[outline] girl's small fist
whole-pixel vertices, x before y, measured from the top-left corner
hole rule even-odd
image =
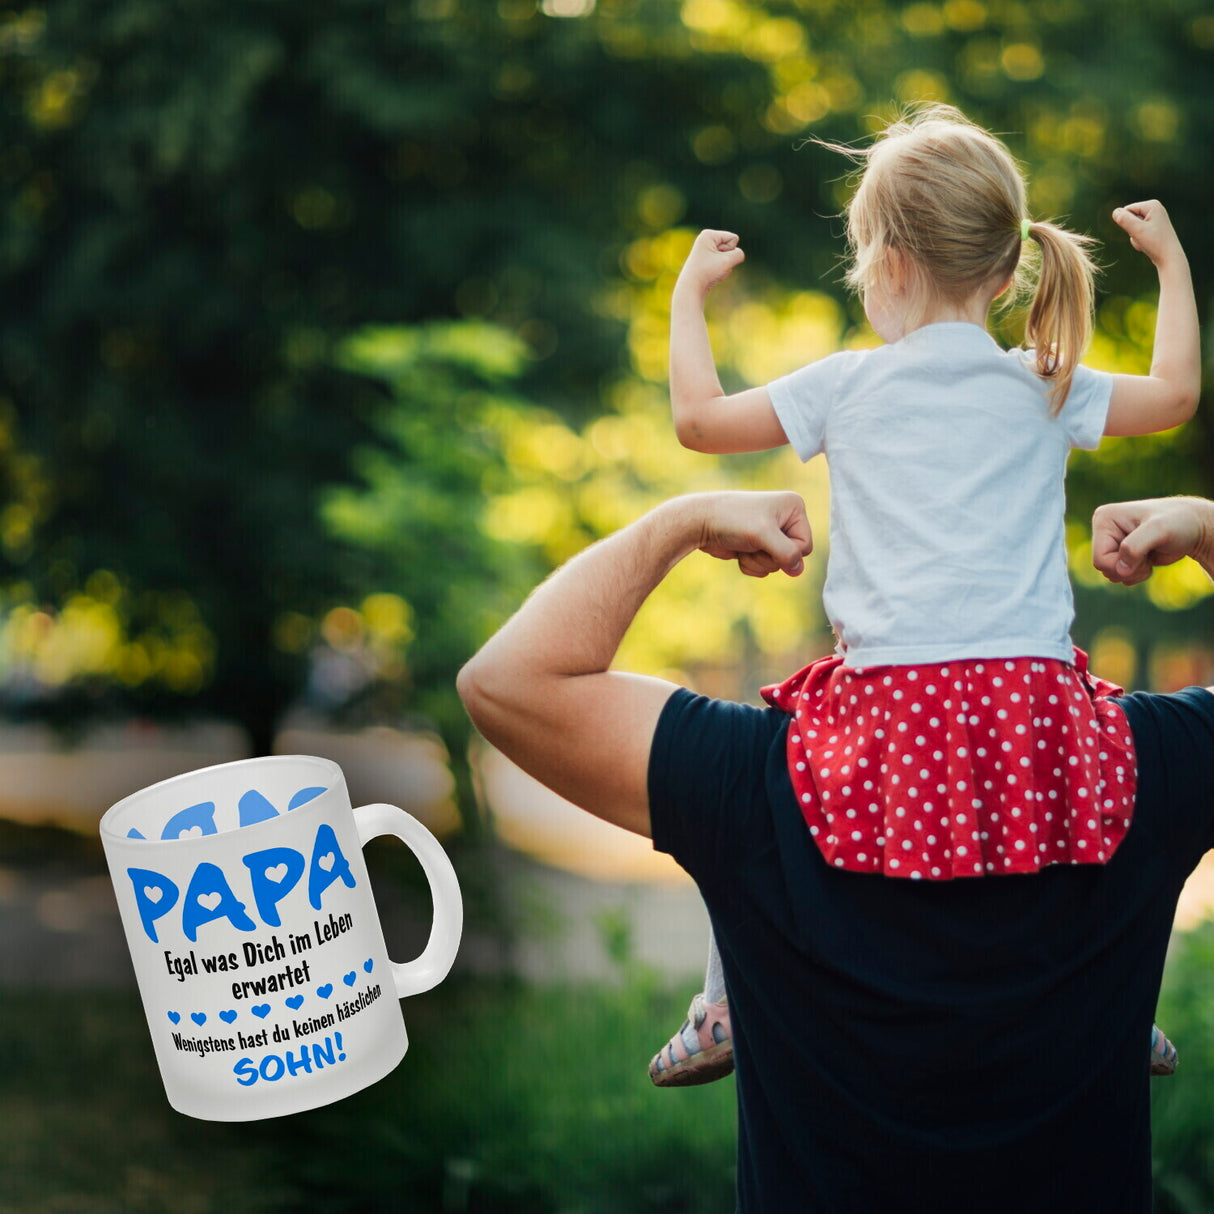
[[[699,233],[685,262],[681,277],[705,292],[727,278],[735,267],[745,259],[745,255],[739,245],[739,236],[733,232],[714,230],[704,230]]]
[[[1165,207],[1157,199],[1128,204],[1113,211],[1113,219],[1129,235],[1133,249],[1144,253],[1157,265],[1180,250],[1180,245]]]

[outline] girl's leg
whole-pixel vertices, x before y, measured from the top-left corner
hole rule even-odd
[[[1150,1069],[1152,1076],[1166,1076],[1174,1073],[1178,1062],[1178,1055],[1175,1047],[1157,1025],[1153,1025],[1151,1034],[1150,1053]]]
[[[710,931],[709,952],[703,992],[694,996],[687,1018],[680,1029],[651,1061],[649,1068],[650,1079],[658,1086],[687,1086],[708,1083],[727,1075],[733,1071],[732,1039],[721,962],[714,938]]]
[[[704,995],[706,1003],[724,1003],[726,998],[724,978],[720,955],[715,942],[715,936],[710,927],[709,940],[709,947],[704,986]]]

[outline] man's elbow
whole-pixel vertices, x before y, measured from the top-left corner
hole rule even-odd
[[[462,667],[456,678],[456,688],[470,720],[482,738],[508,757],[519,761],[520,750],[529,738],[544,727],[544,680],[536,673],[528,673],[518,665],[500,661],[494,653],[481,651]]]
[[[456,690],[472,722],[482,734],[491,733],[497,699],[493,692],[494,683],[489,663],[485,661],[482,654],[477,654],[461,668],[456,678]]]

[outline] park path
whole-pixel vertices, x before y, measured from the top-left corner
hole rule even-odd
[[[485,975],[511,973],[533,982],[610,980],[620,973],[605,944],[612,931],[628,934],[632,958],[690,982],[702,970],[707,939],[707,918],[694,887],[599,881],[551,868],[498,846],[491,857],[498,884],[496,895],[517,927],[507,949],[498,933],[468,923],[455,971]],[[37,866],[0,866],[0,982],[9,987],[77,988],[134,986],[134,979],[109,878],[99,856],[71,862],[60,860]],[[377,879],[373,867],[372,876],[390,955],[401,961],[417,954],[424,945],[429,921],[393,884]]]
[[[620,971],[604,943],[609,933],[629,938],[633,957],[665,972],[692,977],[703,965],[708,920],[693,886],[641,840],[592,820],[491,756],[482,775],[491,792],[500,789],[499,841],[474,867],[513,932],[480,929],[470,915],[456,970],[477,974],[513,973],[531,981],[610,979]],[[36,727],[0,726],[0,817],[30,825],[53,823],[93,840],[103,808],[134,790],[182,771],[243,757],[242,738],[229,727],[210,725],[180,731],[137,725],[98,729],[74,750],[59,750],[53,736]],[[107,871],[98,845],[54,848],[50,859],[10,854],[0,865],[0,983],[10,987],[129,987],[134,980]],[[459,820],[451,801],[453,785],[441,744],[431,736],[377,728],[340,736],[297,720],[276,739],[278,752],[324,754],[343,765],[355,805],[383,801],[401,805],[441,837],[450,836]],[[419,914],[413,897],[376,876],[374,858],[371,869],[390,954],[402,960],[421,952],[428,929],[428,910]],[[580,856],[599,879],[557,867],[562,859],[576,866]],[[519,843],[545,864],[508,845]]]
[[[610,980],[621,973],[606,941],[623,939],[626,954],[691,989],[702,966],[708,933],[706,914],[694,886],[641,839],[595,822],[491,754],[479,766],[496,811],[498,841],[474,863],[479,895],[498,907],[481,919],[509,924],[504,932],[478,925],[472,914],[456,965],[457,971],[484,975],[512,973],[532,982]],[[135,985],[110,883],[99,847],[64,847],[45,860],[11,854],[0,865],[0,984],[11,987],[125,987]],[[162,776],[239,756],[239,741],[221,729],[156,742],[140,731],[108,732],[89,750],[57,754],[37,749],[30,734],[16,735],[0,728],[0,816],[35,823],[49,817],[93,839],[101,810],[109,801]],[[445,756],[433,737],[380,730],[336,738],[299,724],[280,735],[279,750],[290,753],[328,753],[348,771],[355,804],[383,800],[402,805],[440,835],[449,835],[456,823]],[[403,960],[418,953],[425,943],[429,911],[418,912],[415,897],[376,875],[374,859],[371,873],[391,955]],[[1214,854],[1207,856],[1183,892],[1176,925],[1185,930],[1214,915]]]

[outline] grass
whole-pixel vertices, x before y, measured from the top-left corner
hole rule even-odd
[[[734,1108],[732,1080],[701,1089],[657,1091],[644,1075],[647,1056],[674,1025],[681,1000],[657,991],[643,973],[618,988],[525,988],[515,983],[461,980],[404,1002],[411,1050],[392,1076],[344,1102],[289,1118],[235,1126],[195,1121],[171,1111],[163,1096],[141,1009],[133,996],[82,992],[0,992],[0,1214],[238,1214],[478,1211],[577,1214],[652,1212],[722,1214],[733,1209]]]
[[[725,1214],[733,1209],[734,1095],[732,1080],[700,1089],[653,1090],[644,1073],[646,1060],[678,1019],[686,992],[664,993],[632,957],[625,924],[606,918],[599,929],[625,980],[618,985],[529,988],[517,982],[459,979],[403,1003],[411,1041],[409,1054],[391,1076],[347,1101],[289,1118],[237,1126],[196,1121],[173,1112],[165,1101],[140,1005],[134,993],[0,989],[0,1214],[376,1214],[406,1210],[411,1214]],[[1214,923],[1175,938],[1157,1019],[1180,1048],[1178,1076],[1152,1084],[1157,1214],[1208,1214],[1214,1207],[1214,933]]]
[[[732,1210],[734,1121],[732,1080],[700,1089],[656,1091],[644,1075],[645,1059],[677,1015],[678,997],[660,992],[642,971],[620,987],[525,988],[517,983],[463,979],[404,1003],[411,1050],[392,1076],[346,1101],[292,1118],[240,1125],[200,1122],[177,1114],[165,1103],[140,1006],[133,994],[0,990],[0,1214],[376,1214],[380,1211],[558,1214],[718,1214]],[[1214,1201],[1214,925],[1177,938],[1158,1018],[1182,1050],[1178,1077],[1153,1083],[1157,1214],[1206,1214]]]
[[[1152,1083],[1156,1214],[1207,1214],[1214,1209],[1214,1059],[1214,922],[1174,937],[1156,1020],[1177,1045],[1180,1061],[1175,1077]]]

